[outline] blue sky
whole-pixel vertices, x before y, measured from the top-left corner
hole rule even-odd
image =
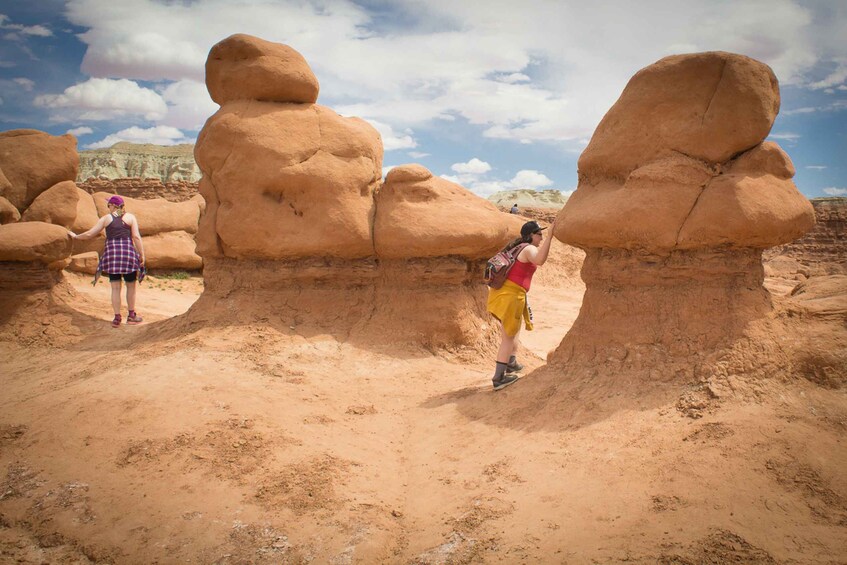
[[[318,102],[341,113],[366,118],[384,136],[386,168],[414,161],[484,196],[503,189],[525,188],[573,190],[577,183],[576,162],[597,124],[636,71],[669,54],[721,50],[745,54],[771,65],[781,84],[782,108],[770,136],[786,150],[797,167],[796,185],[808,197],[847,196],[847,4],[841,0],[625,1],[370,0],[364,1],[156,0],[0,0],[0,129],[33,128],[56,134],[75,133],[80,149],[109,146],[119,140],[165,144],[193,142],[205,119],[217,110],[203,84],[204,61],[212,44],[234,33],[247,33],[293,46],[307,58],[322,86]]]

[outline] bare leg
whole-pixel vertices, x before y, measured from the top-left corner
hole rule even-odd
[[[120,315],[121,309],[121,289],[122,283],[120,279],[116,281],[111,281],[111,300],[114,312],[116,316]]]
[[[501,342],[497,356],[497,362],[504,363],[508,363],[510,357],[517,346],[516,339],[517,341],[517,336],[508,336],[501,322]]]
[[[519,326],[518,331],[514,337],[513,338],[514,345],[510,355],[515,356],[517,356],[517,352],[519,347],[520,342],[519,338],[521,330],[521,326]]]
[[[137,285],[137,281],[136,281],[126,283],[126,297],[128,308],[130,312],[134,312],[135,308],[136,295]]]

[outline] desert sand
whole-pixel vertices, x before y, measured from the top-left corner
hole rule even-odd
[[[571,382],[565,374],[555,383],[557,403],[537,413],[514,414],[514,406],[546,402],[532,383],[546,353],[557,345],[578,313],[583,287],[572,276],[573,260],[558,242],[547,275],[530,291],[537,330],[523,333],[525,378],[497,394],[490,388],[491,359],[471,353],[353,346],[328,335],[302,335],[284,319],[263,324],[204,327],[171,336],[202,289],[202,280],[147,279],[139,291],[145,324],[111,329],[107,287],[92,287],[87,276],[68,274],[59,308],[79,334],[60,346],[35,332],[2,341],[2,397],[0,409],[0,561],[32,563],[681,563],[838,563],[847,560],[847,450],[844,445],[847,409],[843,391],[807,381],[772,378],[759,382],[740,379],[702,395],[696,384],[662,380],[646,391],[637,383]],[[767,280],[776,300],[794,286],[790,281]]]

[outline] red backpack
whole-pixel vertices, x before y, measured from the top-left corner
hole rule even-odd
[[[483,279],[490,288],[495,289],[501,288],[507,279],[509,273],[521,251],[529,244],[527,243],[522,243],[510,249],[501,251],[487,261]]]

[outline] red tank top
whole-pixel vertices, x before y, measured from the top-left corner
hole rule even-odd
[[[522,287],[527,291],[529,291],[533,275],[538,267],[534,264],[529,262],[516,261],[509,272],[507,279]]]

